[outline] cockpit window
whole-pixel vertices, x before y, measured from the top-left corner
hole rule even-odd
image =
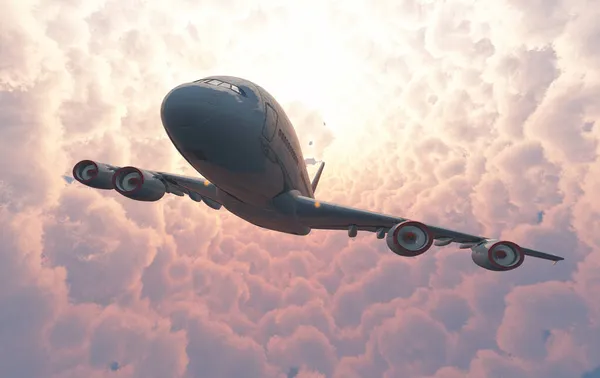
[[[196,82],[200,82],[205,83],[216,86],[225,87],[232,90],[237,93],[243,96],[245,96],[245,95],[244,91],[237,86],[217,79],[201,79],[199,80],[194,81]]]

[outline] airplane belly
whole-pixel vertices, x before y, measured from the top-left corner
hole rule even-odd
[[[219,200],[228,211],[242,219],[250,223],[263,228],[296,235],[307,235],[311,229],[299,223],[296,218],[280,211],[271,204],[264,206],[255,206],[241,201],[223,190],[218,189],[217,193]]]
[[[201,163],[194,167],[205,177],[221,190],[234,196],[245,203],[256,206],[265,206],[276,196],[284,190],[284,184],[283,175],[279,166],[271,164],[265,164],[262,170],[255,172],[233,172],[224,168],[207,163]]]

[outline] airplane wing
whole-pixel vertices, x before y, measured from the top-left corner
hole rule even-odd
[[[461,243],[459,248],[464,249],[470,248],[476,250],[482,246],[488,244],[493,246],[497,240],[481,236],[472,235],[431,225],[427,225],[404,218],[391,216],[321,201],[296,194],[295,199],[296,215],[302,224],[313,229],[340,230],[348,230],[349,236],[354,237],[358,230],[376,232],[378,238],[383,239],[388,231],[394,231],[402,222],[415,223],[423,226],[428,230],[435,246],[443,246],[453,243]],[[525,255],[557,262],[565,259],[561,257],[517,246]],[[515,243],[505,242],[513,245]]]
[[[216,186],[204,178],[196,178],[161,172],[154,172],[155,176],[159,179],[164,182],[167,188],[167,192],[179,195],[182,193],[186,194],[193,200],[197,202],[204,201],[209,206],[214,209],[220,209],[222,205],[220,203],[217,198]]]
[[[134,167],[120,167],[88,160],[82,160],[73,167],[73,175],[74,179],[87,186],[99,189],[114,189],[124,196],[143,201],[154,201],[158,200],[168,193],[180,196],[188,195],[191,199],[197,202],[203,202],[210,207],[217,210],[222,206],[218,200],[215,186],[204,178],[197,178],[156,171],[141,169]],[[143,189],[141,183],[146,183]]]

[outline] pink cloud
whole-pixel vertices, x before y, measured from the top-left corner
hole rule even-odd
[[[385,1],[373,5],[302,3],[253,8],[242,2],[196,5],[182,0],[171,3],[148,2],[139,7],[121,2],[63,3],[47,0],[34,7],[16,2],[6,3],[0,16],[0,271],[0,376],[47,377],[283,377],[296,367],[299,377],[337,377],[577,377],[600,367],[600,308],[596,294],[600,288],[600,204],[598,74],[598,9],[581,2],[432,3]],[[180,197],[166,197],[158,203],[136,203],[114,193],[65,184],[60,177],[81,159],[196,175],[170,143],[161,126],[158,111],[163,96],[176,84],[212,74],[235,74],[256,81],[278,97],[296,127],[307,157],[312,155],[328,163],[317,194],[322,199],[413,218],[463,231],[508,238],[534,248],[564,255],[568,260],[556,266],[529,258],[519,270],[501,274],[481,270],[470,261],[469,253],[450,246],[410,260],[394,255],[370,233],[350,241],[344,232],[316,231],[304,238],[259,229],[228,214]]]
[[[287,366],[300,366],[305,365],[326,375],[331,375],[335,366],[337,358],[334,347],[330,343],[326,336],[313,327],[307,326],[299,326],[293,334],[285,338],[275,335],[268,342],[267,347],[269,356],[272,361],[283,369]]]

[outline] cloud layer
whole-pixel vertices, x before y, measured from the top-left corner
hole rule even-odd
[[[530,1],[306,1],[295,4],[272,1],[146,1],[3,1],[0,17],[0,310],[0,377],[287,377],[376,377],[469,378],[498,377],[589,377],[600,370],[600,164],[599,156],[600,122],[600,8],[596,0]],[[174,85],[214,74],[237,75],[264,86],[281,102],[296,127],[306,155],[328,162],[318,193],[322,199],[413,218],[469,232],[512,239],[522,244],[568,257],[556,266],[529,258],[517,271],[499,274],[477,268],[466,253],[450,246],[411,260],[395,256],[369,233],[350,241],[344,232],[315,232],[304,239],[261,230],[230,215],[176,196],[154,204],[132,202],[114,193],[65,184],[62,175],[81,159],[194,175],[170,143],[160,124],[159,107],[163,97]]]

